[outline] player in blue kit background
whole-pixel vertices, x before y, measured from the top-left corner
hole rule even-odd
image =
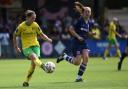
[[[81,4],[82,3],[76,2],[75,1],[75,6],[76,10],[80,13],[81,17],[78,20],[76,24],[73,25],[75,26],[70,26],[69,29],[70,32],[73,37],[73,42],[72,40],[73,48],[73,57],[69,56],[65,53],[64,53],[60,56],[57,58],[57,63],[62,62],[60,61],[65,60],[72,64],[76,65],[80,65],[78,72],[77,78],[76,78],[75,82],[81,82],[83,81],[82,77],[86,69],[88,61],[89,56],[89,52],[86,40],[88,37],[88,35],[92,35],[96,33],[91,33],[90,28],[90,27],[92,24],[89,19],[91,15],[91,9],[90,7],[86,7]]]
[[[124,60],[127,55],[128,57],[128,35],[125,35],[122,37],[126,39],[126,43],[125,52],[122,52],[121,55],[120,59],[118,63],[118,70],[120,71],[122,66],[123,60]]]

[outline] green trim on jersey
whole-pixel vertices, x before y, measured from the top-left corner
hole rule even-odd
[[[23,49],[23,53],[27,58],[30,54],[34,53],[38,56],[36,57],[40,57],[40,47],[38,46],[31,46],[31,47]]]

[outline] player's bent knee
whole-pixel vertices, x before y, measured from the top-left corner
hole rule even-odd
[[[29,59],[33,60],[36,59],[36,54],[33,53],[29,55]]]
[[[74,65],[79,66],[81,63],[82,62],[76,61],[75,60]]]

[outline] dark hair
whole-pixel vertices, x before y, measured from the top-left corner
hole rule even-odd
[[[84,9],[84,5],[79,2],[75,2],[75,6],[77,6],[76,11],[78,11],[81,15],[83,13]]]
[[[25,14],[26,17],[30,17],[34,14],[36,13],[32,10],[27,10],[25,13]]]

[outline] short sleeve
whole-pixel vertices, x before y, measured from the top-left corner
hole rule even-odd
[[[16,29],[14,33],[16,34],[14,35],[20,36],[21,32],[21,28],[22,29],[20,25],[16,28]]]
[[[75,31],[79,29],[80,29],[80,23],[81,25],[80,20],[79,20],[77,21],[73,24],[73,26]]]
[[[37,34],[41,34],[42,32],[42,30],[38,24],[36,23],[37,30],[36,28],[36,30]]]

